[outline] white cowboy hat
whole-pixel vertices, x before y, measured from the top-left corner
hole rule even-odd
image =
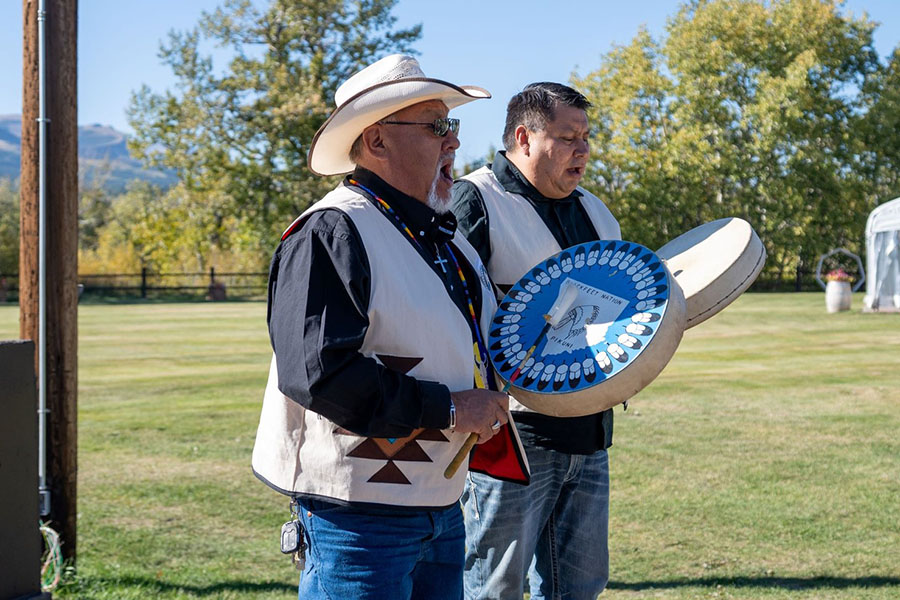
[[[335,94],[336,109],[319,129],[313,139],[308,155],[308,164],[311,171],[319,175],[336,175],[352,171],[356,167],[349,157],[350,147],[364,129],[385,117],[406,107],[429,100],[441,100],[451,109],[474,100],[492,97],[486,89],[473,86],[457,86],[445,81],[425,77],[416,59],[407,55],[395,54],[383,58],[353,75],[338,88]]]

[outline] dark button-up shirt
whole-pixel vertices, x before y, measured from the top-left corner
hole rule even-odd
[[[490,169],[507,192],[521,194],[532,206],[562,248],[595,240],[599,237],[589,217],[579,200],[582,194],[576,190],[564,199],[551,199],[542,195],[506,157],[504,152],[498,152]],[[601,413],[579,417],[553,417],[535,413],[517,413],[515,418],[523,443],[573,454],[589,454],[612,445],[613,414],[611,409]],[[487,264],[491,256],[488,215],[481,194],[473,183],[460,179],[454,184],[452,210],[457,217],[460,231],[477,250],[483,262]],[[529,232],[522,232],[523,237]]]
[[[369,323],[368,314],[371,285],[371,271],[365,247],[351,218],[335,208],[316,211],[284,238],[274,253],[269,272],[268,319],[270,339],[276,358],[281,393],[351,432],[370,437],[404,437],[417,428],[446,428],[449,424],[450,391],[442,383],[420,380],[390,369],[360,353]],[[394,189],[369,170],[358,168],[346,181],[352,178],[385,200],[419,240],[418,252],[444,281],[447,291],[467,320],[471,321],[467,301],[453,262],[444,244],[456,230],[455,218],[449,213],[442,217],[425,204]],[[476,313],[480,315],[481,298],[477,275],[459,251],[452,249],[469,283]],[[384,214],[404,237],[408,237],[394,218]]]

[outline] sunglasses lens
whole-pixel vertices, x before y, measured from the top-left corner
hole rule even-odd
[[[436,135],[442,137],[446,136],[450,130],[457,134],[459,130],[459,119],[442,118],[440,119],[436,119],[433,123],[433,128]]]

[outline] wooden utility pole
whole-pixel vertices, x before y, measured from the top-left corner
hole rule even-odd
[[[78,194],[77,131],[77,0],[44,0],[44,14],[39,14],[38,0],[23,0],[23,89],[20,248],[20,337],[45,345],[46,367],[44,378],[46,382],[46,474],[50,495],[50,512],[44,518],[61,534],[63,555],[68,560],[74,560],[76,554],[77,398],[77,220]],[[45,107],[46,111],[45,218],[45,339],[39,339],[39,124],[39,22],[45,21]]]

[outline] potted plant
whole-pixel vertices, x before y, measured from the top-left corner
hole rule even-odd
[[[829,313],[848,310],[851,304],[852,293],[858,290],[865,281],[866,277],[862,261],[859,256],[843,248],[835,248],[819,257],[815,275],[816,281],[825,291],[826,308]],[[848,271],[836,260],[832,259],[831,264],[835,267],[826,272],[822,270],[826,260],[837,254],[840,254],[855,261],[858,269]],[[851,289],[850,280],[855,280],[855,284]]]
[[[851,276],[842,268],[839,267],[828,272],[824,278],[826,282],[826,308],[829,313],[833,313],[850,309],[852,296],[850,282]]]

